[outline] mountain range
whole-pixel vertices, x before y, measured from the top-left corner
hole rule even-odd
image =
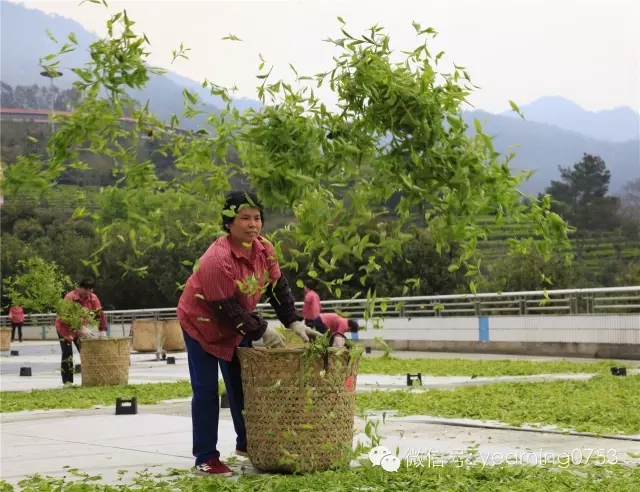
[[[516,151],[516,156],[510,163],[514,170],[528,169],[536,171],[529,182],[521,186],[522,192],[533,193],[543,191],[550,181],[559,177],[558,166],[571,166],[582,158],[583,153],[595,154],[603,159],[612,173],[610,192],[615,194],[629,181],[640,176],[640,114],[632,108],[624,107],[594,112],[585,110],[572,101],[558,96],[547,96],[520,107],[526,121],[510,110],[496,115],[482,110],[467,111],[462,115],[469,124],[470,132],[474,132],[473,119],[478,118],[483,124],[485,131],[495,137],[495,147],[499,152]],[[39,59],[57,50],[46,33],[47,28],[61,45],[66,41],[69,33],[75,33],[80,48],[64,57],[63,76],[54,81],[61,90],[70,87],[74,79],[68,68],[82,66],[89,58],[87,47],[99,38],[74,20],[28,8],[21,4],[1,0],[0,5],[0,79],[11,86],[49,83],[40,74]],[[167,119],[173,114],[181,114],[183,106],[182,88],[198,93],[205,104],[200,108],[207,112],[216,111],[221,105],[221,100],[211,95],[196,81],[169,71],[165,76],[153,76],[143,91],[131,93],[137,99],[150,102],[150,108],[160,118]],[[233,104],[241,110],[260,107],[260,101],[248,99],[236,99]],[[203,123],[205,116],[184,122],[185,128],[194,128]]]

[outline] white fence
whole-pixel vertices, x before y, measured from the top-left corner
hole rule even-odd
[[[492,293],[378,299],[371,313],[372,317],[367,323],[367,328],[357,336],[362,340],[380,337],[386,340],[419,340],[471,342],[476,341],[536,343],[554,342],[581,343],[640,344],[640,286],[612,288],[547,291],[548,300],[543,291]],[[110,334],[114,336],[129,336],[132,323],[137,319],[172,319],[176,317],[175,308],[106,311]],[[53,314],[27,315],[23,331],[23,340],[56,339]],[[322,302],[324,312],[336,311],[357,319],[364,325],[364,314],[367,309],[366,299],[330,300]],[[277,325],[274,312],[268,304],[259,304],[257,312]],[[1,316],[0,321],[4,327],[8,324],[7,316]]]
[[[482,342],[539,343],[618,344],[637,344],[640,351],[640,314],[628,315],[551,315],[467,317],[433,318],[388,318],[381,321],[379,329],[368,329],[358,334],[359,340],[368,340],[380,337],[386,340],[449,342]]]

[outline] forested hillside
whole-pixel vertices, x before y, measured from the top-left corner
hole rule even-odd
[[[563,179],[549,183],[547,190],[559,202],[557,209],[576,229],[572,234],[573,252],[577,255],[572,269],[561,262],[563,251],[557,251],[557,258],[545,264],[538,255],[530,254],[525,260],[505,255],[508,238],[536,235],[531,229],[511,222],[497,227],[493,217],[485,217],[490,236],[479,246],[484,275],[476,282],[480,291],[506,291],[624,285],[640,283],[640,179],[630,182],[621,198],[608,196],[609,170],[598,156],[585,155],[579,163],[569,163],[561,172]],[[83,155],[92,171],[68,171],[60,180],[54,192],[41,198],[29,193],[6,198],[2,210],[2,277],[14,274],[19,260],[37,255],[58,263],[73,279],[93,273],[80,262],[101,246],[90,220],[72,218],[76,206],[81,203],[96,210],[100,208],[102,197],[98,188],[115,182],[111,172],[113,163],[103,156]],[[121,309],[175,306],[180,287],[193,268],[185,258],[195,261],[214,238],[204,237],[190,244],[185,241],[179,226],[191,220],[192,211],[185,208],[173,212],[168,222],[176,225],[167,231],[167,239],[176,246],[171,250],[159,250],[150,260],[146,276],[127,275],[123,279],[121,262],[133,253],[126,247],[112,249],[100,265],[98,291],[106,306]],[[366,287],[374,287],[380,295],[400,296],[405,278],[420,278],[420,284],[414,293],[419,295],[448,294],[467,291],[468,281],[461,272],[449,273],[450,255],[438,255],[424,226],[416,224],[412,240],[403,246],[403,258],[374,274]],[[23,154],[45,152],[52,125],[43,123],[2,119],[1,138],[3,165],[9,167]],[[171,156],[157,153],[160,144],[156,139],[141,140],[146,147],[141,155],[150,158],[160,175],[168,177],[178,172]],[[269,232],[285,225],[291,218],[271,210],[267,215],[265,230]],[[356,277],[342,287],[343,296],[366,291]],[[346,273],[357,272],[360,264],[341,265],[332,275],[338,279]],[[531,273],[539,267],[554,283],[550,286]],[[35,88],[28,93],[46,100],[50,95],[42,88]],[[61,108],[72,95],[62,93],[56,96]],[[288,271],[294,286],[297,273]],[[329,295],[320,284],[318,288],[323,296]],[[297,296],[301,299],[301,290],[295,286]],[[219,221],[219,217],[211,216],[208,220]],[[236,185],[244,185],[238,177]]]
[[[55,149],[75,164],[57,163],[63,171],[49,190],[47,178],[37,178],[38,166],[52,150],[48,146],[52,133],[64,124],[45,121],[48,110],[73,111],[78,99],[67,74],[53,86],[42,84],[37,59],[52,51],[46,44],[45,26],[62,40],[72,31],[84,47],[96,39],[70,20],[15,5],[3,10],[2,76],[2,111],[0,139],[3,172],[9,174],[25,155],[36,156],[21,171],[30,185],[41,183],[44,193],[5,193],[1,217],[1,266],[3,279],[18,272],[20,260],[38,256],[56,263],[75,280],[86,275],[97,275],[97,291],[106,307],[121,309],[173,307],[195,262],[215,237],[197,232],[222,219],[202,204],[204,195],[213,204],[218,198],[216,183],[226,183],[226,169],[219,165],[223,156],[242,170],[231,178],[231,187],[247,187],[242,169],[251,168],[249,159],[242,163],[231,144],[213,150],[197,130],[208,114],[221,114],[215,100],[205,98],[197,106],[206,113],[189,119],[185,128],[195,133],[165,132],[162,125],[121,133],[118,138],[100,143],[103,125],[90,121],[91,135],[81,123],[73,129],[72,145],[60,137]],[[461,134],[475,132],[474,118],[486,120],[484,139],[494,135],[495,151],[503,155],[512,145],[519,145],[511,170],[536,170],[532,181],[519,187],[528,193],[548,192],[555,201],[554,208],[572,227],[570,251],[576,256],[572,267],[562,261],[565,251],[557,250],[549,262],[533,251],[515,257],[505,253],[512,238],[536,237],[537,231],[512,221],[497,225],[495,217],[474,213],[486,225],[487,239],[479,244],[480,276],[474,279],[478,291],[510,291],[640,284],[640,153],[637,141],[617,142],[599,140],[549,124],[543,114],[538,123],[480,112],[467,112],[459,126]],[[375,271],[361,285],[360,272],[369,265],[366,254],[353,254],[348,262],[338,262],[325,280],[348,278],[340,287],[343,298],[374,289],[379,296],[404,296],[406,279],[417,279],[412,295],[467,293],[470,283],[465,271],[449,271],[453,260],[459,256],[460,244],[449,244],[452,251],[438,255],[428,224],[415,218],[405,229],[413,238],[402,245],[402,255]],[[104,224],[135,211],[137,225],[151,228],[160,223],[164,244],[146,257],[144,275],[125,274],[135,255],[135,229],[126,230],[121,244],[115,240],[102,254],[94,272],[86,262],[103,245],[92,218],[99,214]],[[150,111],[164,122],[183,112],[185,85],[202,95],[207,89],[195,90],[197,83],[172,74],[165,77],[153,76],[142,90],[126,90],[142,107],[150,100]],[[403,187],[399,180],[374,212],[389,212],[397,205],[399,196],[414,193],[414,208],[424,208],[424,188]],[[281,134],[268,141],[288,149],[287,140],[314,150],[300,154],[311,159],[318,146],[299,133],[294,139],[284,125]],[[265,234],[283,229],[293,216],[285,210],[266,210]],[[392,230],[400,215],[387,214],[373,220],[367,210],[367,233],[376,227],[380,237]],[[180,175],[182,191],[136,187],[135,180],[169,180]],[[252,179],[263,179],[262,192],[270,187],[272,178],[263,167],[265,153],[254,161]],[[372,177],[379,154],[371,152],[357,172]],[[279,178],[292,188],[299,184],[282,176],[298,163],[293,159],[279,169]],[[127,119],[135,110],[113,116],[113,127],[136,124]],[[309,131],[323,134],[321,141],[338,149],[337,138],[325,136],[327,125]],[[128,176],[116,172],[128,155],[136,155]],[[339,201],[354,195],[346,181],[333,196]],[[67,64],[80,67],[90,55],[81,49]],[[399,152],[395,164],[410,173],[408,152]],[[299,300],[301,296],[297,272],[290,268],[287,272]],[[302,173],[302,191],[318,187]],[[328,223],[319,242],[336,237]],[[371,148],[370,134],[362,135],[357,143]],[[332,296],[321,282],[316,287],[323,298]],[[453,166],[444,157],[439,164],[448,174]],[[284,246],[292,250],[305,247],[291,240]],[[336,245],[349,251],[361,247],[353,243]],[[235,107],[256,107],[253,101],[243,101]],[[190,181],[198,184],[193,193],[185,193]],[[32,35],[17,28],[18,24],[36,30]],[[71,147],[79,154],[72,159],[64,152]],[[305,123],[290,117],[296,131]],[[121,183],[130,178],[135,184],[126,189]],[[303,226],[318,231],[318,221]],[[330,159],[349,159],[336,152]],[[464,184],[465,176],[449,175]],[[24,178],[13,173],[14,185]],[[41,110],[42,114],[29,116],[29,110]],[[92,140],[88,151],[81,140]],[[419,169],[430,169],[426,159]],[[438,177],[440,185],[446,186],[446,178]],[[441,145],[452,141],[442,135]],[[439,200],[434,191],[430,204]],[[306,271],[301,260],[297,269]],[[20,42],[29,36],[33,43]],[[9,300],[2,298],[4,310]]]

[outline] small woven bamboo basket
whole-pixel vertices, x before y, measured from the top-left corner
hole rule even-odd
[[[178,352],[186,350],[186,345],[184,340],[183,333],[179,320],[174,319],[172,320],[167,320],[163,322],[163,329],[164,343],[163,350],[167,352]]]
[[[134,352],[156,352],[162,336],[163,328],[163,322],[152,319],[137,319],[133,321],[132,328],[133,339],[132,343]]]
[[[342,467],[353,448],[355,412],[356,408],[355,393],[359,356],[354,356],[350,361],[350,351],[346,349],[328,349],[327,354],[307,358],[302,348],[267,349],[262,348],[238,348],[238,356],[241,363],[249,460],[258,470],[273,472],[306,473]]]
[[[0,330],[0,351],[8,351],[10,350],[11,342],[11,329],[3,328],[1,329]]]
[[[82,339],[80,353],[82,372],[82,386],[89,387],[127,385],[129,380],[131,337],[116,337],[118,338],[95,339]]]

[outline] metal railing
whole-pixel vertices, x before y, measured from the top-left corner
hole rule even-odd
[[[323,311],[342,313],[354,318],[364,318],[366,311],[371,318],[453,317],[470,316],[500,316],[569,315],[590,314],[595,315],[640,314],[640,286],[582,289],[574,289],[547,291],[534,291],[431,296],[385,298],[378,298],[373,307],[367,307],[367,299],[326,300],[321,302]],[[113,328],[121,325],[123,330],[137,319],[147,319],[164,320],[176,318],[176,307],[166,308],[106,311],[108,324]],[[37,326],[42,327],[44,338],[45,328],[53,326],[56,314],[27,314],[24,326]],[[266,319],[276,319],[275,313],[269,304],[263,303],[257,306],[256,312]],[[8,316],[1,316],[0,323],[3,327],[9,325]],[[301,307],[303,302],[296,302],[297,306]]]

